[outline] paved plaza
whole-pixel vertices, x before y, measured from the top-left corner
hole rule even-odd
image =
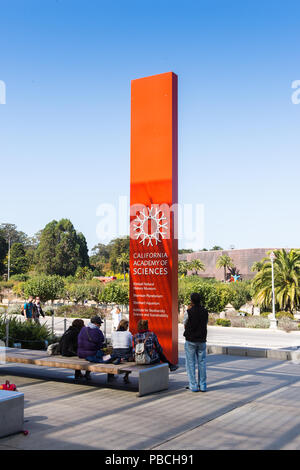
[[[270,359],[217,355],[208,355],[208,393],[192,393],[186,389],[187,381],[182,350],[179,370],[170,375],[170,390],[140,398],[136,396],[137,379],[133,377],[130,385],[124,385],[120,376],[113,385],[107,386],[105,375],[94,375],[93,385],[74,384],[68,370],[45,370],[38,367],[9,364],[0,367],[0,382],[7,378],[16,383],[19,390],[25,394],[25,427],[29,432],[28,437],[21,434],[0,439],[0,449],[85,449],[89,450],[104,449],[136,449],[169,450],[188,449],[300,449],[300,404],[299,400],[300,382],[299,365],[290,361],[275,361]]]

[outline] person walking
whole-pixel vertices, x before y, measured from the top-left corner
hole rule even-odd
[[[185,328],[184,335],[186,340],[185,343],[186,368],[189,381],[189,385],[187,388],[193,392],[206,392],[207,388],[206,361],[206,346],[207,334],[208,312],[206,308],[201,305],[201,299],[199,293],[193,293],[191,296],[191,304],[184,316],[184,324]],[[196,381],[196,364],[198,371],[198,377]]]
[[[121,310],[120,310],[119,306],[115,306],[115,308],[113,308],[111,312],[112,318],[112,331],[116,331],[122,318]]]
[[[39,318],[41,316],[43,316],[45,319],[45,315],[43,311],[41,306],[40,299],[39,297],[36,297],[34,302],[33,305],[33,318],[36,323],[40,323]]]
[[[30,295],[27,301],[24,305],[24,315],[27,321],[31,321],[33,317],[33,312],[34,308],[33,301],[33,297],[31,296]]]

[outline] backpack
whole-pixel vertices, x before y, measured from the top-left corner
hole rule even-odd
[[[146,350],[145,344],[149,337],[149,334],[148,334],[143,342],[137,343],[135,349],[135,361],[137,365],[142,365],[149,364],[151,363],[151,359],[149,355]]]
[[[56,342],[58,343],[52,343],[52,344],[48,346],[47,350],[47,354],[51,356],[56,355],[60,355],[60,343]]]
[[[0,390],[13,391],[17,391],[17,388],[15,384],[10,384],[9,380],[6,380],[6,383],[1,385],[0,386]]]

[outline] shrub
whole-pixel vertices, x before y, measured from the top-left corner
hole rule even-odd
[[[82,302],[82,303],[89,298],[89,295],[90,291],[88,285],[85,283],[77,283],[73,284],[68,284],[65,288],[64,293],[64,297],[70,300],[71,301],[75,302],[75,304]]]
[[[29,279],[29,275],[22,273],[24,274],[16,274],[12,276],[11,275],[11,280],[19,282],[25,282]]]
[[[230,327],[231,325],[231,321],[229,319],[225,319],[219,318],[216,320],[216,325],[227,327]]]
[[[262,318],[259,316],[253,316],[245,318],[245,326],[248,328],[261,328],[266,329],[264,328],[269,328],[270,324],[269,320],[266,318]]]
[[[278,322],[278,328],[283,330],[287,332],[293,331],[297,331],[299,326],[298,324],[289,318],[287,317],[282,317]]]
[[[0,288],[9,289],[13,288],[14,284],[15,284],[13,280],[12,282],[11,280],[9,281],[1,281],[0,284]]]
[[[267,318],[268,318],[268,317],[272,312],[265,311],[267,312],[262,312],[260,313],[260,317]]]
[[[229,295],[229,303],[231,303],[236,310],[239,310],[242,305],[251,300],[251,286],[249,282],[245,281],[242,282],[232,283],[225,285],[228,289]]]
[[[245,317],[239,316],[233,316],[231,317],[230,318],[231,325],[232,327],[245,328],[246,326],[246,321]]]
[[[55,316],[64,316],[74,318],[89,318],[93,316],[98,315],[102,316],[102,310],[96,307],[89,307],[77,305],[73,306],[67,305],[63,306],[61,306],[56,309],[55,310]]]
[[[279,311],[281,312],[277,312],[275,315],[277,319],[286,318],[288,318],[292,320],[294,319],[294,315],[290,312],[284,311]]]
[[[108,284],[104,287],[99,296],[99,302],[106,303],[115,303],[125,305],[129,305],[129,286],[127,282],[113,281]]]
[[[13,318],[9,318],[9,346],[12,347],[15,342],[21,343],[21,347],[25,349],[45,349],[45,340],[52,343],[52,334],[50,330],[47,326],[37,324],[33,322],[22,321],[21,319]],[[0,320],[0,339],[5,340],[6,332],[6,321],[7,317],[5,315],[1,315]]]
[[[13,306],[9,306],[6,310],[6,313],[16,315],[20,315],[22,310],[23,305],[11,305]]]
[[[219,317],[218,314],[214,313],[209,313],[208,324],[210,326],[215,325],[216,322]]]
[[[238,283],[224,284],[212,279],[203,279],[191,276],[179,279],[179,305],[188,305],[190,302],[190,296],[192,292],[196,292],[200,295],[203,305],[207,308],[209,312],[221,312],[229,302],[237,310],[244,304],[251,299],[251,284],[247,281]]]

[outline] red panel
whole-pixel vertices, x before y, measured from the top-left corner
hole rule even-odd
[[[177,76],[171,72],[132,81],[131,110],[131,203],[130,279],[130,330],[135,334],[137,330],[137,322],[141,319],[148,319],[149,328],[156,333],[167,357],[174,363],[178,363],[178,276],[177,272],[178,254],[178,242],[174,239],[175,223],[171,207],[178,202],[177,94]],[[136,210],[139,204],[141,211]]]

